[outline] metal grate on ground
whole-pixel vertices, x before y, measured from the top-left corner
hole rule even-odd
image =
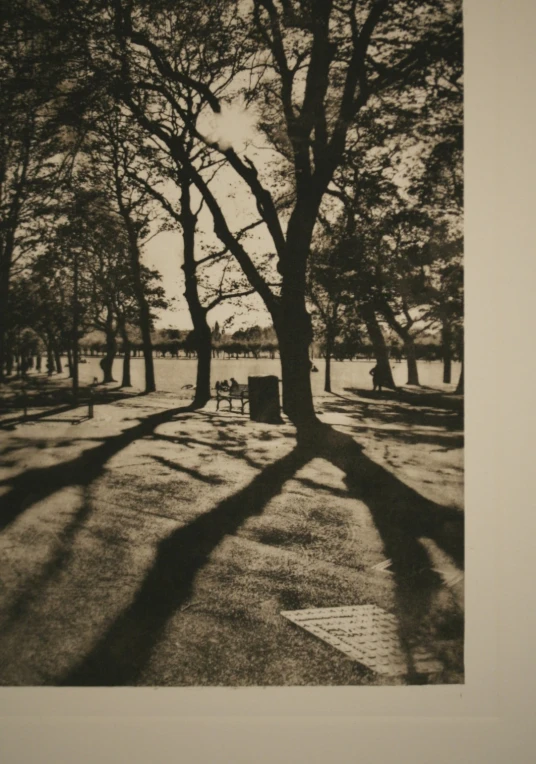
[[[413,671],[424,674],[436,673],[442,670],[442,665],[430,655],[426,649],[412,650],[411,659],[401,646],[396,616],[372,604],[367,605],[312,609],[293,611],[282,611],[281,615],[338,650],[348,657],[361,663],[377,673],[392,676],[408,675],[411,666]]]

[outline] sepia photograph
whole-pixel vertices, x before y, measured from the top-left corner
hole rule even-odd
[[[0,38],[0,686],[7,687],[340,687],[465,685],[464,357],[464,61],[463,0],[13,0],[1,9]]]

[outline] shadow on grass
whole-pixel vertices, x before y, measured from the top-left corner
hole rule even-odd
[[[353,394],[365,399],[408,403],[417,407],[427,406],[448,411],[463,412],[464,408],[464,401],[463,396],[424,386],[413,389],[403,388],[399,388],[395,391],[387,389],[379,392],[368,389],[345,388],[346,392]]]
[[[367,457],[353,438],[325,425],[317,427],[286,456],[265,468],[248,458],[246,438],[202,440],[156,434],[157,426],[194,412],[191,405],[152,414],[117,435],[106,438],[74,459],[49,467],[34,469],[1,482],[9,489],[0,498],[0,529],[5,528],[31,506],[67,486],[81,486],[86,499],[66,529],[63,543],[55,558],[47,564],[35,582],[35,593],[65,568],[76,533],[89,514],[88,486],[103,473],[108,460],[139,438],[159,438],[179,446],[199,445],[225,452],[261,470],[246,487],[185,526],[174,530],[158,545],[156,557],[131,603],[116,619],[90,652],[61,679],[61,685],[107,686],[137,684],[170,618],[190,597],[195,579],[225,536],[236,533],[247,518],[262,514],[267,504],[305,463],[316,457],[325,459],[344,472],[349,494],[367,505],[381,537],[386,557],[392,560],[401,641],[406,648],[410,670],[409,682],[417,683],[420,678],[413,662],[413,646],[428,615],[433,596],[441,584],[421,540],[428,537],[463,569],[463,521],[461,513],[428,500]],[[13,619],[23,614],[33,600],[30,583],[9,612]],[[458,638],[463,627],[463,618],[446,625]],[[165,466],[187,472],[181,465],[163,460]]]
[[[76,458],[48,467],[31,469],[0,482],[4,486],[8,486],[8,490],[0,497],[0,531],[5,529],[18,517],[33,505],[67,486],[88,486],[103,473],[105,465],[110,459],[137,439],[152,435],[157,427],[172,420],[175,415],[192,411],[191,405],[149,415],[136,425],[125,430],[119,434],[102,439],[99,445],[86,450]]]
[[[190,598],[195,579],[225,535],[236,533],[247,518],[261,514],[268,503],[295,474],[298,470],[315,457],[324,458],[343,471],[350,495],[364,502],[369,508],[384,545],[385,554],[391,559],[396,585],[401,643],[406,647],[410,669],[409,682],[416,683],[421,680],[412,662],[413,647],[428,611],[433,593],[441,584],[420,538],[430,538],[463,568],[463,521],[459,512],[434,503],[400,481],[394,475],[365,456],[354,439],[323,424],[308,438],[303,438],[291,453],[262,470],[246,487],[185,526],[171,532],[158,546],[155,560],[128,608],[119,616],[87,656],[61,679],[61,685],[112,686],[138,684],[169,619]],[[168,439],[179,443],[181,438]]]
[[[0,421],[0,430],[15,430],[18,425],[41,421],[68,423],[76,424],[88,418],[88,405],[90,398],[90,391],[92,401],[95,406],[108,403],[114,403],[128,398],[141,397],[143,393],[127,392],[118,388],[101,390],[90,388],[81,389],[77,400],[73,401],[72,392],[63,388],[59,388],[49,392],[40,391],[37,395],[28,396],[24,399],[21,395],[10,405],[2,407],[5,411],[23,409],[25,404],[29,413],[19,415]],[[56,420],[50,417],[70,411],[77,414],[77,418],[70,420],[64,419]],[[31,413],[31,408],[44,408],[44,410]]]
[[[26,424],[31,422],[35,422],[46,419],[48,421],[58,421],[56,420],[51,420],[50,417],[56,415],[68,412],[73,411],[73,407],[70,403],[69,405],[64,405],[27,415],[27,416],[22,415],[5,420],[0,423],[0,429],[7,430],[16,430],[17,425]],[[67,422],[72,420],[61,420]]]
[[[61,686],[112,686],[136,684],[151,655],[152,651],[169,619],[190,597],[195,577],[207,562],[210,555],[227,534],[235,534],[246,519],[262,513],[267,503],[280,492],[282,487],[306,461],[308,456],[299,449],[294,449],[291,453],[269,466],[253,479],[247,487],[219,503],[216,507],[168,535],[158,546],[156,558],[129,607],[120,615],[86,658],[60,681]]]
[[[158,455],[153,455],[152,458],[155,461],[172,470],[183,473],[200,481],[212,485],[220,485],[226,482],[218,477],[203,475],[200,471],[186,467],[176,462],[167,459]]]
[[[318,453],[345,473],[345,480],[350,494],[366,504],[381,537],[385,555],[391,562],[390,570],[394,577],[400,640],[408,661],[409,670],[407,682],[413,685],[427,680],[425,676],[420,674],[414,660],[415,648],[430,641],[430,636],[423,633],[431,608],[433,598],[441,585],[441,578],[435,570],[421,539],[430,539],[455,562],[458,568],[464,569],[464,522],[462,513],[429,500],[402,482],[389,471],[367,457],[352,437],[327,427],[323,428],[324,436],[318,441],[322,444]],[[461,640],[463,636],[463,617],[459,611],[452,611],[443,626]]]
[[[351,390],[360,398],[350,398],[339,396],[325,402],[325,413],[345,414],[355,421],[355,425],[344,425],[351,428],[356,436],[364,429],[373,430],[376,436],[392,438],[408,443],[419,443],[439,446],[445,451],[463,447],[463,408],[459,407],[459,402],[452,398],[447,406],[442,405],[441,399],[448,399],[448,395],[435,392],[429,393],[411,394],[411,400],[402,399],[391,393],[379,393],[363,390]]]
[[[59,535],[56,553],[47,562],[36,576],[31,576],[13,602],[11,602],[2,623],[2,632],[6,632],[17,621],[24,617],[33,604],[41,597],[45,588],[65,570],[72,556],[73,548],[77,534],[87,521],[92,511],[92,507],[89,486],[84,486],[82,499],[78,509]]]

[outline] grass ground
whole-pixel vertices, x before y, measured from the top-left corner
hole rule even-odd
[[[96,406],[94,419],[85,419],[86,409],[32,409],[26,422],[17,411],[0,416],[3,458],[0,480],[0,683],[6,685],[349,685],[463,681],[463,531],[463,450],[460,400],[435,391],[405,391],[401,399],[358,391],[321,397],[315,402],[327,429],[321,442],[297,449],[293,426],[258,424],[237,413],[216,412],[214,403],[195,413],[174,395],[118,396]],[[379,676],[283,618],[280,611],[373,603],[397,616],[401,644],[407,652],[410,669],[406,677]],[[421,672],[416,657],[425,645],[441,668],[431,674]],[[373,567],[390,559],[386,572]]]

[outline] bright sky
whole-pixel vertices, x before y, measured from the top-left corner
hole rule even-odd
[[[271,149],[263,135],[256,128],[256,118],[253,108],[246,110],[240,102],[233,106],[223,106],[222,113],[218,115],[208,112],[198,127],[210,142],[218,142],[223,149],[233,145],[236,152],[254,162],[262,181],[270,179],[270,172],[281,158]],[[161,327],[172,326],[183,329],[192,328],[189,312],[183,295],[184,285],[182,266],[182,237],[180,231],[167,231],[156,236],[147,244],[144,259],[147,265],[158,270],[162,274],[164,287],[171,304],[169,309],[161,312],[157,325]],[[258,219],[258,212],[252,195],[245,183],[230,166],[224,165],[210,185],[225,215],[231,230],[236,231]],[[235,330],[244,326],[256,324],[267,327],[272,321],[259,295],[252,295],[234,303],[224,302],[211,311],[208,318],[212,327],[217,320],[221,326],[231,315],[235,317],[230,329]],[[223,246],[213,232],[212,216],[205,207],[200,214],[196,239],[197,259],[213,251],[220,251]],[[242,242],[252,257],[274,251],[273,242],[265,227],[261,226],[248,234]],[[405,162],[413,162],[422,147],[418,145],[405,149]],[[395,175],[395,180],[402,189],[406,182],[403,164]],[[222,268],[215,264],[212,271],[215,285],[219,280]],[[199,196],[193,193],[193,207],[199,205]],[[172,197],[177,197],[172,185],[169,192]],[[237,273],[242,273],[237,264]]]
[[[161,327],[172,326],[185,329],[192,327],[188,309],[183,295],[184,285],[182,267],[182,237],[180,231],[167,231],[159,234],[149,241],[144,252],[144,261],[147,266],[157,269],[162,275],[162,282],[172,306],[161,313],[157,325]],[[262,170],[274,156],[255,127],[255,119],[252,113],[238,105],[233,108],[228,106],[224,107],[221,115],[208,114],[200,128],[211,142],[217,141],[224,148],[232,145],[238,153],[247,155],[255,164],[262,175]],[[255,204],[244,183],[231,168],[224,166],[210,186],[221,205],[229,225],[235,231],[256,220],[258,216]],[[272,322],[258,294],[240,299],[240,305],[225,302],[213,309],[208,316],[211,326],[217,321],[221,324],[234,314],[233,330],[245,325],[259,324],[264,327]],[[217,251],[223,248],[212,229],[212,216],[204,208],[200,214],[196,243],[199,258],[208,252],[199,252],[202,244]],[[252,254],[273,251],[273,243],[266,230],[262,227],[248,235],[246,247]],[[217,283],[221,270],[214,266],[214,275]],[[200,201],[194,198],[194,206]]]

